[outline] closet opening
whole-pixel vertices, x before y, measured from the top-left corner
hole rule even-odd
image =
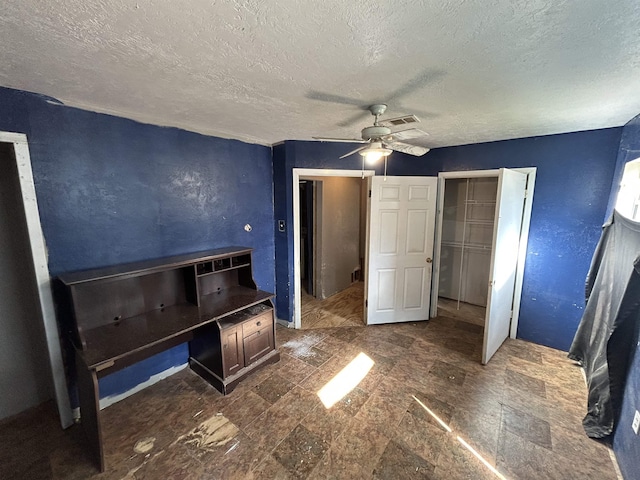
[[[440,278],[438,294],[438,315],[447,318],[478,326],[477,330],[484,331],[490,270],[498,180],[498,177],[460,178],[444,179],[444,201],[442,211],[442,231],[440,261]]]
[[[436,299],[430,315],[453,320],[451,326],[466,328],[475,334],[473,345],[468,346],[476,358],[480,355],[482,363],[486,365],[507,337],[516,338],[536,172],[535,166],[526,168],[440,173],[438,188],[438,221],[435,240],[432,298]]]

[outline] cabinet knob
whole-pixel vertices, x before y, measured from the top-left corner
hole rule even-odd
[[[228,344],[224,344],[223,347],[223,349],[227,349],[228,348]]]
[[[261,321],[258,321],[256,324],[256,326],[261,326]]]
[[[428,263],[432,263],[432,257],[431,259],[430,257],[426,259],[427,264]]]

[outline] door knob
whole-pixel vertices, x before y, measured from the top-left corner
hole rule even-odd
[[[432,257],[431,259],[430,257],[426,259],[427,264],[428,263],[432,263]]]

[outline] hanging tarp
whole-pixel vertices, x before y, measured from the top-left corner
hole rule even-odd
[[[621,404],[629,361],[634,348],[640,316],[640,223],[634,222],[615,212],[610,221],[604,225],[601,238],[596,248],[586,282],[586,306],[568,356],[581,364],[585,371],[588,387],[588,408],[582,424],[588,436],[595,438],[607,437],[613,432]]]

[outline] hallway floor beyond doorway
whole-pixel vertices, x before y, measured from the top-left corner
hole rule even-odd
[[[348,288],[324,300],[319,300],[308,294],[303,289],[301,301],[302,305],[301,328],[306,329],[327,328],[347,326],[364,326],[364,282],[356,282]]]

